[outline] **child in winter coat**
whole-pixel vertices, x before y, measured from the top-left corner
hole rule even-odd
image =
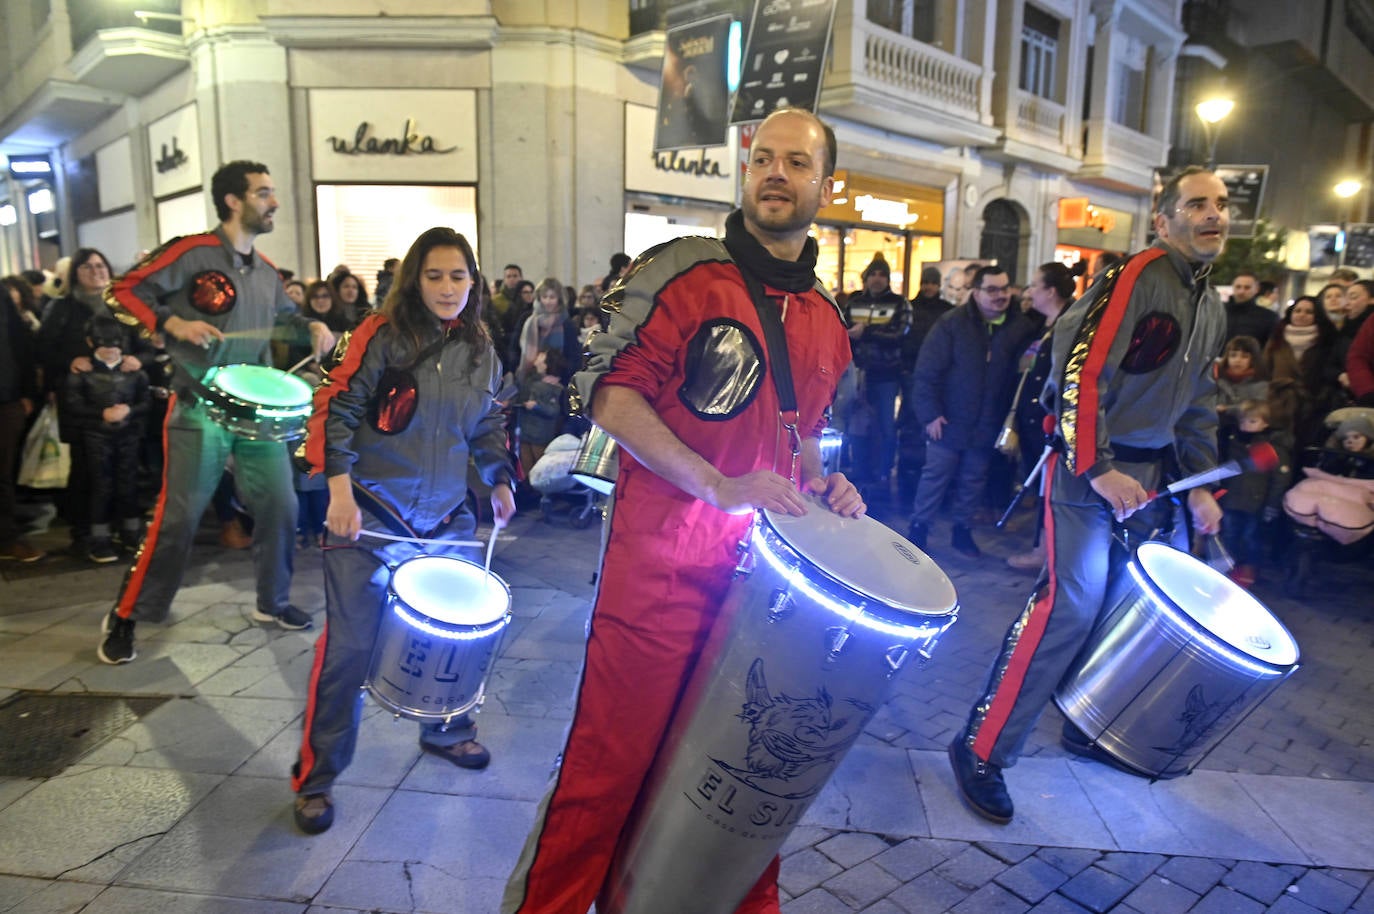
[[[1244,459],[1254,445],[1266,443],[1273,447],[1279,458],[1277,467],[1270,471],[1249,471],[1229,480],[1221,504],[1223,508],[1222,538],[1237,563],[1231,574],[1232,579],[1246,587],[1253,585],[1257,577],[1257,566],[1274,529],[1274,523],[1279,517],[1284,495],[1292,479],[1292,448],[1291,433],[1271,425],[1270,407],[1262,400],[1246,400],[1234,409],[1237,424],[1222,431],[1221,454],[1223,461]]]
[[[559,347],[545,347],[536,354],[532,364],[521,372],[519,402],[521,408],[518,420],[521,465],[526,480],[533,466],[543,454],[546,447],[559,434],[565,409],[565,387],[561,379],[567,366],[565,357]]]
[[[91,534],[87,542],[86,557],[97,565],[115,562],[119,557],[111,538],[111,522],[119,521],[121,545],[131,551],[137,548],[141,526],[138,499],[139,458],[144,424],[150,405],[150,384],[143,370],[122,371],[124,329],[113,317],[95,316],[86,323],[86,334],[91,353],[92,370],[70,373],[64,377],[64,405],[71,434],[82,436],[87,457],[86,467],[72,469],[89,474]]]

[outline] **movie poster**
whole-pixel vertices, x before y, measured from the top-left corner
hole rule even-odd
[[[679,149],[722,146],[726,143],[729,92],[727,78],[728,43],[731,17],[724,15],[672,28],[666,32],[663,66],[654,142],[654,152]]]

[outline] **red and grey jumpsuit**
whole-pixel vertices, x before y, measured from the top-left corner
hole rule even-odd
[[[500,386],[501,366],[489,341],[476,348],[454,331],[420,352],[420,360],[385,316],[372,313],[337,347],[333,366],[316,393],[304,451],[313,471],[330,477],[350,474],[365,531],[443,540],[471,540],[477,521],[466,503],[469,456],[485,484],[510,483],[514,471],[505,445],[504,416],[494,397]],[[324,562],[327,624],[317,640],[309,683],[302,744],[293,772],[292,789],[305,794],[325,792],[353,758],[363,698],[362,688],[378,630],[392,567],[416,555],[463,551],[361,536],[354,542],[330,534],[325,539]],[[467,714],[445,726],[424,725],[420,739],[434,745],[451,745],[474,737],[476,731]],[[443,332],[436,318],[433,330],[435,342]]]
[[[238,364],[271,365],[269,345],[274,326],[284,322],[304,334],[307,321],[286,295],[276,268],[257,251],[246,258],[234,250],[222,230],[178,238],[149,255],[112,285],[109,295],[121,319],[137,321],[148,333],[159,331],[169,317],[210,323],[226,335],[205,348],[169,337],[166,348],[178,366],[164,428],[164,478],[152,520],[132,569],[126,576],[115,608],[119,616],[137,621],[163,622],[186,569],[194,533],[232,454],[235,462],[235,484],[255,522],[253,555],[259,610],[275,616],[287,606],[293,566],[297,506],[287,444],[278,441],[252,440],[233,433],[211,419],[185,376],[204,377],[211,367]]]
[[[1105,609],[1114,518],[1110,506],[1092,489],[1090,480],[1113,468],[1134,477],[1147,492],[1159,489],[1164,465],[1174,459],[1184,475],[1211,468],[1217,463],[1215,391],[1211,367],[1224,342],[1225,316],[1216,293],[1208,285],[1205,274],[1168,245],[1158,243],[1111,271],[1059,317],[1053,332],[1053,365],[1044,400],[1056,416],[1064,451],[1052,456],[1045,472],[1051,474],[1045,515],[1048,575],[1009,630],[991,672],[987,691],[974,707],[962,737],[978,758],[1004,768],[1013,765],[1057,686]],[[1167,524],[1168,501],[1161,500],[1129,517],[1125,525],[1135,543]],[[1181,524],[1175,526],[1176,544],[1186,548],[1186,537]]]
[[[692,497],[638,463],[622,449],[614,510],[592,618],[579,696],[559,769],[501,906],[504,912],[584,914],[603,887],[615,848],[731,579],[749,517],[728,515]],[[766,468],[789,476],[792,450],[779,418],[778,399],[768,373],[763,331],[745,283],[719,240],[684,237],[641,259],[610,297],[614,302],[608,333],[593,336],[590,368],[574,377],[576,388],[588,403],[597,384],[623,385],[640,393],[681,441],[728,477]],[[848,340],[836,307],[819,287],[786,295],[765,285],[765,292],[784,303],[784,325],[804,437],[820,435],[838,378],[850,360]],[[777,912],[776,860],[738,910],[752,912]]]

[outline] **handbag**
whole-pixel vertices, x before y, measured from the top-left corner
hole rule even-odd
[[[70,469],[70,446],[60,441],[57,407],[49,403],[44,405],[25,440],[17,483],[21,486],[38,489],[53,489],[66,487]]]

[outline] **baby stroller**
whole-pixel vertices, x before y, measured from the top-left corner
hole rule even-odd
[[[571,472],[576,461],[582,440],[572,434],[561,434],[550,443],[544,453],[531,469],[529,479],[531,486],[540,493],[540,512],[545,523],[552,523],[556,516],[567,515],[568,523],[575,529],[584,529],[601,518],[603,510],[603,497],[601,493],[579,481]]]
[[[1301,596],[1312,573],[1312,566],[1317,556],[1326,555],[1338,560],[1354,559],[1369,552],[1368,534],[1374,531],[1374,408],[1346,407],[1329,413],[1323,422],[1336,431],[1322,448],[1310,448],[1303,454],[1302,479],[1284,495],[1284,511],[1294,524],[1295,541],[1285,582],[1285,591],[1291,596]],[[1364,448],[1347,448],[1345,444],[1359,444],[1355,436],[1364,437]]]

